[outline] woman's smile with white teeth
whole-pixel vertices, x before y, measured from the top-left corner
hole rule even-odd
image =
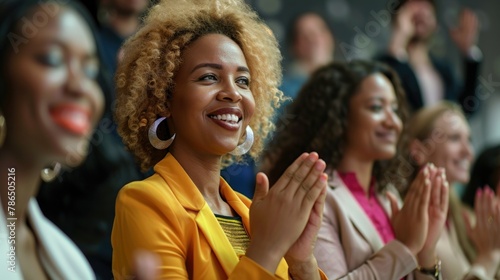
[[[240,120],[239,119],[235,114],[223,114],[219,115],[213,115],[209,117],[215,119],[216,119],[229,122],[236,123]]]

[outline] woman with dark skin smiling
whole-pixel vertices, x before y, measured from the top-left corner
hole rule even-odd
[[[0,82],[0,194],[2,207],[0,213],[0,251],[4,260],[7,255],[9,261],[2,261],[0,268],[0,279],[95,279],[93,272],[82,254],[69,238],[44,217],[34,197],[41,181],[54,179],[60,166],[73,166],[82,162],[94,127],[102,113],[104,102],[102,91],[97,82],[99,67],[95,38],[81,8],[70,1],[66,2],[25,0],[21,1],[2,1],[0,5],[0,17],[2,21],[0,32],[0,52],[2,64]]]
[[[243,1],[182,1],[162,1],[150,10],[144,25],[124,46],[124,56],[117,72],[117,104],[116,117],[120,133],[129,148],[136,156],[145,170],[154,166],[155,174],[145,180],[128,184],[120,191],[116,204],[116,215],[112,234],[113,254],[113,274],[116,279],[126,279],[132,272],[132,257],[136,251],[145,250],[156,253],[160,261],[158,269],[160,279],[324,279],[313,255],[314,244],[321,221],[327,177],[323,172],[325,165],[315,152],[300,154],[270,190],[267,177],[261,173],[257,174],[253,204],[242,195],[235,193],[220,176],[221,167],[239,160],[246,151],[253,158],[258,156],[265,138],[272,129],[273,108],[281,102],[282,94],[277,88],[281,78],[280,55],[276,40],[269,29]]]
[[[263,171],[268,173],[271,184],[300,151],[316,151],[327,164],[326,172],[330,177],[322,223],[314,253],[322,270],[332,279],[430,279],[439,278],[439,262],[436,258],[435,247],[438,237],[444,226],[445,214],[447,210],[447,184],[442,171],[431,166],[424,167],[410,187],[402,208],[396,188],[404,188],[406,184],[400,156],[404,133],[403,126],[407,116],[404,94],[397,76],[389,67],[379,63],[364,61],[352,61],[348,63],[331,63],[317,70],[303,88],[287,112],[296,119],[281,126],[271,142],[264,158]]]

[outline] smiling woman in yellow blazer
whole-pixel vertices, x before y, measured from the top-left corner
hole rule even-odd
[[[116,204],[116,215],[112,234],[113,256],[113,273],[116,279],[125,279],[132,274],[133,255],[142,250],[153,252],[159,257],[158,274],[163,279],[314,279],[324,278],[313,255],[313,248],[320,225],[326,189],[327,176],[323,172],[326,164],[315,153],[301,154],[270,190],[267,177],[261,173],[256,176],[257,185],[253,203],[241,195],[234,192],[220,176],[221,168],[235,161],[239,161],[246,152],[255,159],[261,150],[265,138],[272,128],[271,121],[274,107],[282,100],[282,93],[277,89],[280,79],[280,55],[276,41],[269,29],[243,1],[228,0],[194,1],[164,0],[151,9],[143,27],[124,45],[124,56],[117,72],[117,104],[116,115],[119,131],[129,149],[134,153],[145,170],[154,166],[154,175],[142,181],[130,183],[120,191]]]
[[[119,247],[115,247],[114,263],[126,263],[132,261],[129,254],[121,254],[117,252],[128,252],[138,248],[155,252],[161,253],[160,249],[173,255],[178,255],[178,258],[168,258],[169,262],[162,264],[162,270],[174,271],[175,275],[191,279],[221,279],[226,275],[230,275],[235,279],[268,279],[273,278],[268,272],[255,265],[250,259],[243,257],[241,262],[234,250],[227,250],[232,247],[212,211],[192,181],[173,156],[169,154],[166,158],[155,166],[155,175],[141,182],[132,183],[120,196],[117,209],[117,213],[127,212],[126,215],[116,215],[115,224],[123,228],[116,228],[112,240],[120,242]],[[250,228],[248,209],[250,205],[249,199],[240,194],[236,193],[222,180],[220,190],[227,202],[242,219],[245,228]],[[285,265],[280,265],[276,273],[281,279],[287,279],[288,272]],[[127,221],[140,221],[140,226],[127,226]],[[123,276],[122,271],[114,271],[116,277]],[[134,213],[128,213],[127,209],[134,209]],[[141,247],[150,243],[152,247]],[[239,269],[235,268],[239,262]],[[188,263],[194,267],[189,268]],[[165,188],[165,182],[169,187]],[[234,270],[236,274],[230,274]]]

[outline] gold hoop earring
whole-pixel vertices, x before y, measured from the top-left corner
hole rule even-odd
[[[57,162],[55,162],[49,167],[42,169],[40,174],[43,181],[48,183],[49,182],[53,181],[59,174],[61,170],[61,164]]]

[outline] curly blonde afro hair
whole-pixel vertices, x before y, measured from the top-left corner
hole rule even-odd
[[[248,154],[256,160],[262,150],[265,139],[274,128],[272,117],[276,107],[278,107],[283,99],[283,93],[277,88],[281,80],[281,56],[277,42],[271,31],[251,8],[241,0],[164,0],[151,8],[140,30],[123,45],[124,56],[118,67],[116,76],[117,98],[115,116],[118,126],[118,131],[129,149],[133,152],[140,163],[143,170],[149,169],[167,154],[169,150],[158,150],[151,146],[148,139],[148,128],[159,116],[165,116],[167,100],[174,88],[174,77],[181,62],[181,54],[188,45],[203,35],[212,34],[221,34],[230,38],[238,44],[243,52],[252,77],[251,90],[255,100],[255,112],[249,124],[258,136]],[[238,156],[224,155],[223,166],[243,160]]]

